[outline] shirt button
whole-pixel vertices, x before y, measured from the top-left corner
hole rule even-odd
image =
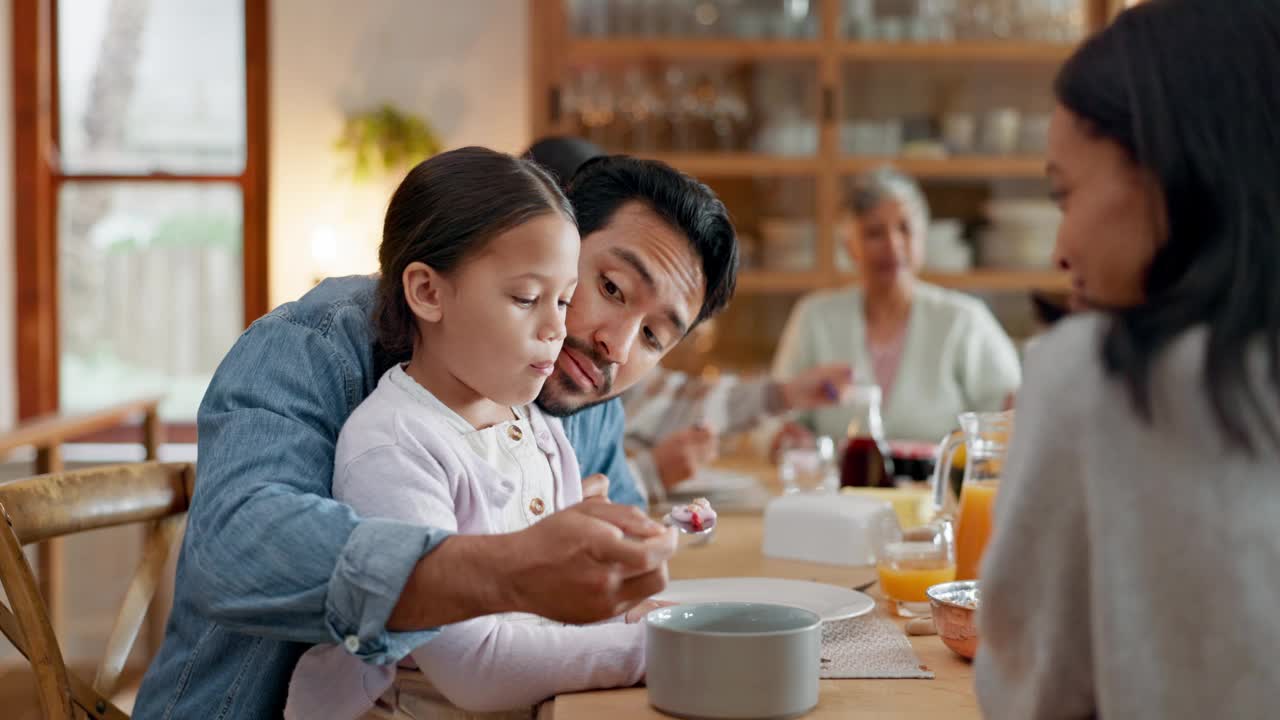
[[[529,509],[535,515],[541,515],[545,510],[545,502],[540,498],[535,498],[530,502]]]
[[[518,425],[509,425],[507,431],[507,433],[510,439],[515,442],[519,442],[523,436],[523,432]]]
[[[354,654],[358,652],[360,648],[360,642],[357,636],[353,635],[347,635],[344,640],[344,646],[348,652]]]

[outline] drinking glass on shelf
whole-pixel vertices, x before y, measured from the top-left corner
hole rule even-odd
[[[716,150],[725,151],[738,149],[738,130],[748,121],[748,110],[745,100],[740,93],[727,79],[723,68],[717,68],[709,71],[698,81],[696,93],[699,99],[698,114],[703,124],[709,127],[715,139]]]
[[[901,617],[923,617],[931,614],[926,590],[934,585],[954,581],[956,573],[954,534],[950,520],[942,520],[923,526],[906,530],[901,529],[896,514],[887,514],[876,519],[872,529],[872,542],[881,590],[888,600],[893,611]]]
[[[587,139],[604,147],[613,147],[611,128],[615,120],[617,109],[613,91],[608,77],[597,68],[587,68],[581,72],[573,92],[573,106],[579,118],[579,122]]]
[[[670,128],[670,150],[687,151],[695,149],[696,141],[695,123],[698,106],[698,100],[685,69],[676,65],[668,66],[665,75],[666,95],[663,112]]]
[[[569,13],[574,33],[581,37],[599,37],[607,35],[610,29],[609,10],[609,4],[597,0],[570,0]]]
[[[876,31],[875,21],[875,14],[873,0],[846,0],[844,12],[845,35],[849,38],[864,41],[874,39]]]
[[[630,36],[636,34],[640,14],[645,0],[613,0],[607,4],[610,8],[609,18],[610,34],[617,36]],[[602,5],[607,5],[603,0],[596,0]]]
[[[693,34],[695,25],[694,14],[697,0],[667,0],[660,5],[665,21],[663,30],[666,35],[672,37],[687,37]]]
[[[624,145],[627,150],[638,152],[649,152],[657,149],[657,135],[656,120],[662,109],[662,100],[654,89],[647,74],[642,68],[632,67],[624,74],[621,97],[618,104],[625,135]]]

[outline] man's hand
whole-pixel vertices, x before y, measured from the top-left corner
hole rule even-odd
[[[715,460],[718,455],[718,435],[707,426],[695,425],[688,428],[671,433],[655,444],[652,450],[652,457],[663,485],[669,489],[690,478],[703,466]]]
[[[847,364],[827,364],[814,367],[781,385],[782,397],[785,411],[807,410],[840,404],[853,386],[853,368]]]
[[[616,617],[667,586],[667,561],[677,548],[675,530],[658,524],[634,507],[594,501],[577,504],[555,513],[523,531],[498,535],[454,535],[420,560],[389,619],[388,628],[395,631],[421,630],[499,612],[526,612],[569,623],[584,624]]]
[[[528,529],[511,535],[514,541],[507,571],[509,600],[505,610],[529,612],[563,622],[586,623],[617,616],[652,595],[667,587],[667,561],[677,548],[674,530],[653,522],[635,507],[588,501],[556,513]]]
[[[650,599],[646,599],[627,612],[625,616],[625,622],[629,624],[634,624],[640,622],[653,610],[674,605],[675,603]]]

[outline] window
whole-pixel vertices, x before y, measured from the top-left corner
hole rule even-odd
[[[266,2],[255,0],[14,0],[17,259],[19,294],[19,412],[22,417],[95,408],[143,395],[164,394],[161,415],[168,423],[189,424],[218,362],[247,323],[266,311]]]

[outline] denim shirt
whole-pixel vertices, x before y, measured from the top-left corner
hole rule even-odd
[[[366,276],[328,279],[298,301],[279,307],[246,330],[217,369],[199,409],[197,480],[178,563],[174,601],[162,647],[146,674],[135,707],[134,718],[280,718],[291,673],[300,655],[313,644],[339,644],[367,663],[393,664],[436,635],[436,630],[390,632],[384,626],[416,562],[449,535],[443,530],[382,519],[364,519],[330,497],[335,445],[342,424],[377,383],[370,318],[376,281]],[[565,418],[564,427],[584,475],[600,472],[609,477],[613,502],[644,505],[628,470],[622,448],[623,414],[617,399]]]

